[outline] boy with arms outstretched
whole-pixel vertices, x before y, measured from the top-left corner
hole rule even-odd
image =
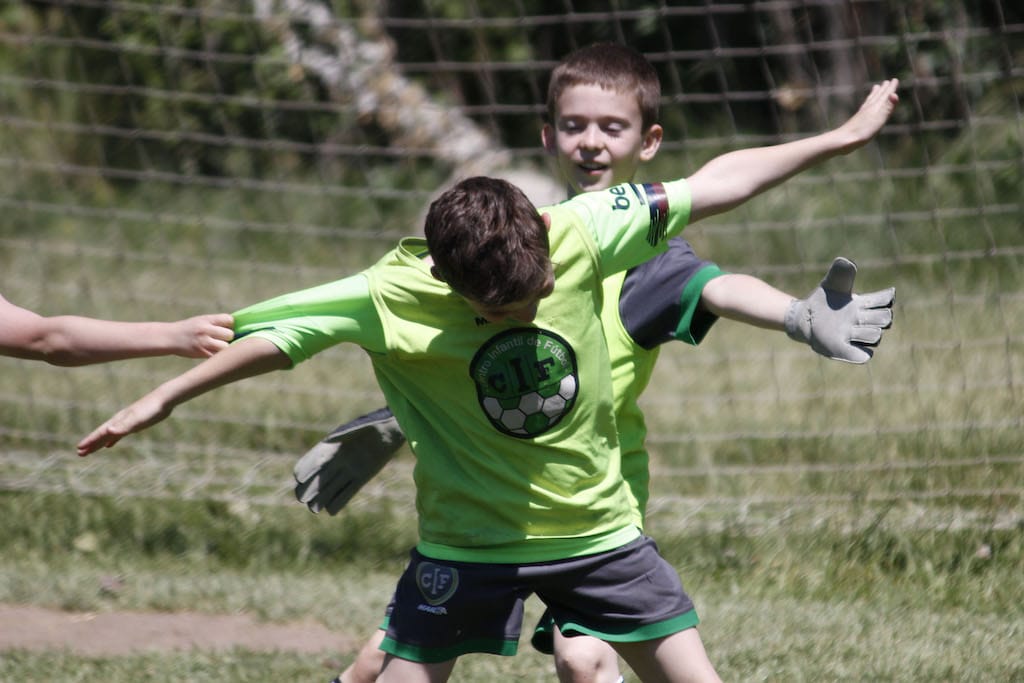
[[[79,366],[133,358],[174,355],[190,358],[205,358],[226,347],[233,337],[232,318],[227,314],[207,314],[173,322],[118,322],[72,315],[44,316],[14,304],[0,296],[0,355],[45,362],[60,366]]]
[[[653,258],[686,223],[724,211],[814,163],[859,146],[877,132],[895,105],[895,81],[876,87],[861,112],[841,128],[821,136],[771,148],[770,161],[759,151],[716,159],[688,179],[638,186],[629,184],[584,194],[538,213],[522,193],[502,181],[476,177],[457,184],[432,204],[425,225],[426,243],[412,237],[361,274],[238,311],[235,330],[247,336],[205,362],[168,381],[114,416],[78,443],[84,456],[166,418],[177,405],[225,383],[293,365],[342,340],[360,344],[369,353],[376,376],[414,451],[420,540],[398,585],[383,649],[388,653],[378,681],[447,681],[458,656],[472,652],[515,653],[525,597],[534,592],[547,604],[562,634],[589,634],[609,641],[643,680],[718,681],[696,630],[696,614],[675,573],[636,526],[637,504],[622,477],[607,347],[600,321],[603,278]],[[544,396],[544,419],[523,425],[503,420],[505,408]],[[743,169],[744,181],[719,186],[720,173],[731,177]]]
[[[415,453],[420,541],[398,586],[384,649],[389,652],[378,681],[447,681],[458,656],[472,652],[514,654],[518,640],[523,600],[534,591],[550,606],[561,629],[612,638],[636,672],[653,680],[717,680],[695,629],[696,617],[676,574],[635,526],[631,496],[621,476],[607,350],[599,319],[602,276],[647,260],[685,226],[689,205],[686,181],[589,193],[539,214],[523,193],[503,181],[473,177],[451,188],[430,206],[425,225],[426,241],[411,237],[363,273],[244,309],[234,315],[240,341],[139,399],[81,440],[78,453],[86,455],[166,418],[176,405],[226,383],[291,365],[343,340],[358,343],[369,353],[378,380]],[[507,424],[493,407],[536,395],[557,396],[545,421],[524,426]],[[636,590],[620,590],[639,576],[645,577]]]
[[[891,290],[861,297],[852,294],[853,266],[839,259],[824,283],[829,290],[844,289],[846,309],[818,311],[816,329],[802,332],[808,305],[750,276],[724,273],[716,265],[700,259],[682,237],[671,238],[667,251],[634,268],[605,279],[602,320],[610,351],[624,475],[637,502],[636,521],[640,527],[648,495],[648,459],[644,444],[646,429],[637,401],[651,375],[660,344],[675,339],[698,345],[719,315],[774,330],[785,330],[788,311],[790,335],[828,357],[859,363],[867,360],[883,329],[891,322]],[[663,137],[657,114],[660,90],[656,72],[643,56],[622,44],[598,44],[571,53],[552,73],[548,94],[549,123],[543,127],[542,140],[572,195],[631,181],[640,164],[653,158]],[[297,496],[314,511],[338,512],[357,490],[376,473],[405,441],[391,412],[383,408],[338,428],[300,460],[296,467]],[[616,652],[601,640],[584,636],[564,638],[546,616],[533,640],[540,650],[554,653],[560,681],[609,683],[620,679]],[[373,682],[385,656],[379,647],[385,631],[379,630],[362,649],[353,663],[336,681],[343,683]],[[857,326],[856,311],[880,306],[872,325]]]

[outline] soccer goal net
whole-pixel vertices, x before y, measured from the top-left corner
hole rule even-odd
[[[683,178],[720,152],[793,140],[840,125],[882,78],[900,78],[898,110],[875,142],[799,176],[733,211],[686,229],[698,253],[729,271],[754,275],[798,297],[809,293],[838,254],[857,262],[859,291],[897,287],[896,321],[870,364],[854,366],[823,360],[780,334],[723,320],[698,347],[669,343],[642,403],[648,420],[652,476],[651,522],[654,526],[855,522],[899,509],[901,523],[935,527],[1020,524],[1024,516],[1024,192],[1024,7],[1004,0],[664,2],[566,0],[505,2],[256,0],[245,2],[14,0],[0,10],[0,293],[13,302],[48,315],[68,313],[123,320],[172,320],[205,312],[231,311],[274,295],[342,277],[374,262],[402,235],[419,232],[425,204],[452,179],[477,173],[509,177],[543,205],[565,196],[540,146],[548,73],[571,50],[598,41],[625,42],[642,52],[660,73],[665,144],[639,180]],[[338,423],[383,405],[367,361],[359,349],[338,347],[306,367],[241,383],[190,403],[165,424],[99,458],[75,459],[74,443],[110,414],[190,363],[182,359],[141,360],[71,370],[0,358],[0,489],[247,500],[289,505],[293,460]],[[376,496],[409,501],[411,457],[399,458],[355,504],[372,504]]]

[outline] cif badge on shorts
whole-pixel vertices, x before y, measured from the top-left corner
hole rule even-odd
[[[457,570],[451,567],[440,565],[430,562],[421,562],[416,568],[416,577],[417,585],[422,596],[429,605],[436,606],[446,602],[455,592],[458,586],[459,579]]]
[[[470,372],[475,383],[480,404],[492,424],[501,432],[519,438],[533,438],[551,429],[573,409],[578,392],[578,370],[574,351],[564,339],[553,332],[536,328],[515,328],[496,335],[487,341],[474,357],[470,365]]]

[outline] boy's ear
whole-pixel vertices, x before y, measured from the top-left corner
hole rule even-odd
[[[431,275],[438,281],[445,282],[444,278],[441,275],[436,267],[431,265],[430,270]]]
[[[551,155],[555,155],[557,152],[555,128],[549,123],[544,123],[541,130],[542,145],[546,152]]]
[[[664,133],[663,128],[658,124],[652,124],[644,135],[642,147],[640,155],[640,160],[644,162],[650,161],[656,154],[662,141]]]

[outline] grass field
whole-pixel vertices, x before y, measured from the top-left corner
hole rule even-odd
[[[854,535],[825,529],[809,534],[763,534],[753,537],[732,532],[662,536],[662,550],[678,568],[703,617],[702,632],[711,656],[726,681],[1024,681],[1019,645],[1024,634],[1024,547],[1020,531],[891,533],[880,526]],[[358,639],[376,624],[412,537],[402,513],[380,514],[358,508],[337,518],[314,517],[303,509],[273,507],[239,510],[221,504],[6,494],[0,497],[4,554],[0,564],[0,602],[44,605],[76,611],[150,610],[157,611],[193,610],[214,614],[249,613],[277,623],[312,618],[339,634],[339,640]],[[0,680],[163,681],[247,681],[329,680],[332,666],[344,665],[355,652],[328,651],[319,656],[232,651],[228,653],[142,653],[127,656],[92,658],[61,652],[5,652],[0,659]],[[459,663],[454,681],[552,680],[550,662],[524,644],[517,658],[466,657]],[[104,576],[121,577],[120,591],[99,590]],[[532,625],[538,606],[533,600],[526,623]]]

